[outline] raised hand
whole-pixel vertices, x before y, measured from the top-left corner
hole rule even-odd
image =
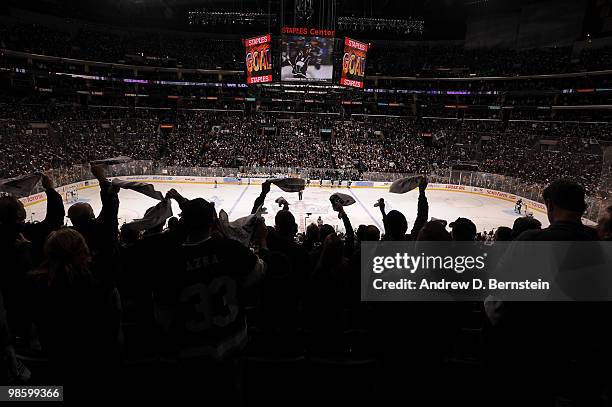
[[[94,166],[91,166],[91,171],[94,176],[99,182],[103,182],[107,181],[106,174],[106,170],[104,165],[98,165]]]
[[[426,176],[423,176],[420,181],[419,184],[419,190],[420,192],[424,192],[427,187],[428,183],[428,180]]]
[[[186,200],[176,189],[172,188],[166,194],[165,198],[168,199],[173,199],[179,203],[180,204]]]
[[[167,192],[165,197],[169,199],[175,199],[175,200],[181,195],[175,190],[177,189],[172,188]]]
[[[45,174],[43,173],[41,173],[41,183],[44,189],[52,189],[54,188],[54,184],[51,178]]]
[[[270,192],[271,184],[271,180],[266,180],[261,184],[262,186],[262,194],[266,194]]]

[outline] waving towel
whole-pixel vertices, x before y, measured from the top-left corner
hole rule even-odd
[[[344,207],[344,206],[348,206],[353,204],[357,201],[351,196],[346,194],[340,193],[334,193],[329,198],[332,203],[333,204],[337,204]]]
[[[156,191],[153,185],[141,182],[133,181],[127,181],[116,178],[112,179],[112,184],[120,188],[133,190],[140,193],[150,197],[161,201],[165,198],[162,193],[158,191]]]
[[[34,188],[39,181],[42,177],[42,175],[38,173],[35,173],[12,178],[3,180],[0,180],[0,191],[8,193],[18,198],[25,197],[31,195]]]
[[[266,211],[261,205],[255,213],[235,220],[231,222],[229,221],[227,213],[223,210],[220,211],[218,216],[219,226],[222,234],[227,238],[239,241],[244,245],[248,247],[250,243],[251,237],[255,228],[257,220]]]
[[[173,216],[172,208],[169,200],[163,199],[158,204],[146,210],[144,217],[140,219],[136,219],[124,226],[135,231],[139,231],[151,229],[160,225],[164,224],[167,219]]]
[[[410,191],[418,187],[421,181],[424,177],[420,175],[416,175],[418,176],[413,176],[399,179],[393,182],[389,188],[389,192],[398,194],[402,194]]]
[[[270,181],[276,185],[285,192],[297,192],[301,191],[305,189],[305,180],[300,178],[286,178],[282,179],[275,179]]]

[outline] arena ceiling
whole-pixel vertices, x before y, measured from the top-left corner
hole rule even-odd
[[[237,12],[242,11],[278,14],[283,1],[285,20],[293,8],[294,0],[4,0],[7,6],[41,12],[63,17],[70,17],[120,25],[194,30],[198,27],[187,27],[187,15],[189,11],[196,10]],[[552,8],[555,4],[554,0],[312,0],[315,6],[335,2],[336,15],[349,17],[421,19],[425,21],[425,34],[422,39],[461,39],[465,38],[467,20],[472,16],[481,14],[513,12],[522,7],[536,3],[549,3]],[[590,4],[596,4],[598,0],[575,0]],[[228,24],[228,30],[236,28]]]

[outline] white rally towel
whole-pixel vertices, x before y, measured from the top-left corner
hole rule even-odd
[[[156,190],[152,184],[134,181],[127,181],[116,178],[112,179],[112,185],[125,189],[130,189],[150,197],[161,201],[165,198],[162,193]]]
[[[3,180],[0,180],[0,191],[8,193],[18,198],[30,196],[32,193],[35,187],[42,177],[42,175],[38,173],[30,174]]]
[[[158,204],[146,210],[144,217],[140,219],[137,219],[123,226],[135,231],[141,231],[151,229],[165,223],[167,219],[173,216],[172,208],[169,200],[164,199],[158,203]]]
[[[333,205],[337,204],[344,207],[344,206],[348,206],[353,204],[357,202],[356,201],[352,196],[342,193],[334,193],[329,198]]]
[[[301,178],[285,178],[281,179],[275,179],[270,181],[277,186],[285,192],[297,192],[301,191],[305,189],[305,180]]]
[[[398,194],[402,194],[410,191],[418,187],[421,181],[424,177],[420,175],[416,175],[418,176],[413,176],[399,179],[393,182],[389,188],[389,192]]]
[[[234,221],[230,222],[227,213],[223,210],[220,211],[218,217],[218,223],[221,233],[227,238],[239,241],[239,242],[248,247],[258,219],[266,211],[262,204],[254,214],[249,215],[245,217],[239,218]]]
[[[334,193],[329,198],[332,205],[332,209],[337,212],[340,212],[340,208],[346,206],[352,205],[357,201],[351,196],[346,194],[340,193]],[[340,218],[343,216],[339,213],[338,216]]]

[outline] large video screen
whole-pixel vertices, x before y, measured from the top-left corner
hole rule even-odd
[[[269,33],[265,35],[244,40],[244,42],[246,53],[245,61],[246,65],[246,78],[247,84],[252,84],[272,82],[272,68],[271,45],[271,37]]]
[[[333,74],[333,38],[318,37],[312,36],[283,36],[282,43],[281,66],[281,81],[331,81]]]

